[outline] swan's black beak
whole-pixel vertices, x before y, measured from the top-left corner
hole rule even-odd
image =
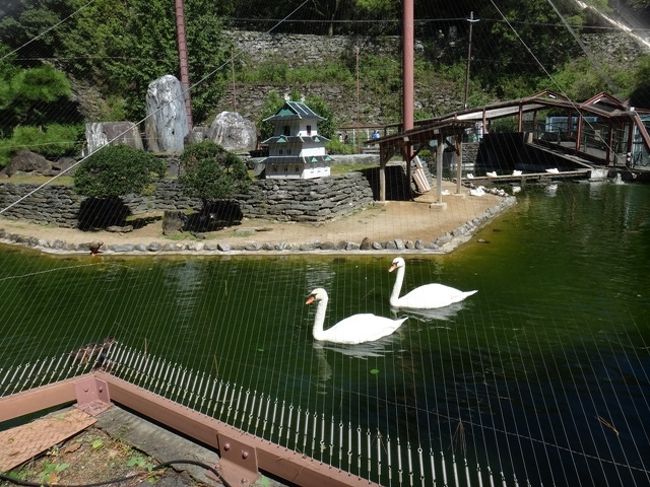
[[[315,296],[316,295],[312,294],[308,296],[305,303],[307,305],[312,304],[315,300]]]
[[[396,264],[392,264],[388,271],[391,272],[393,272],[397,267],[397,265]]]

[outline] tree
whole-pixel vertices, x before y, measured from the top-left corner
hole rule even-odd
[[[227,151],[217,144],[209,140],[188,146],[181,156],[180,161],[181,174],[179,181],[184,192],[187,196],[201,199],[206,209],[210,202],[229,198],[236,194],[245,192],[250,184],[250,180],[245,166],[241,159],[234,154]]]
[[[106,96],[119,96],[126,99],[127,115],[131,120],[138,120],[144,117],[144,107],[147,88],[152,81],[166,74],[175,74],[178,78],[179,66],[176,44],[176,31],[173,1],[130,0],[126,2],[116,2],[112,0],[96,0],[81,10],[69,20],[71,24],[58,49],[58,55],[72,60],[66,66],[76,77],[98,85]],[[223,79],[227,76],[226,70],[220,69],[228,57],[229,43],[223,38],[221,22],[219,18],[220,4],[217,0],[186,0],[186,20],[190,82],[197,85],[192,91],[194,117],[197,123],[204,122],[223,90]],[[77,9],[87,4],[87,0],[67,0]]]
[[[70,83],[64,73],[46,65],[41,67],[25,69],[16,68],[8,70],[9,74],[4,80],[0,77],[3,86],[0,89],[0,131],[6,135],[17,125],[27,123],[31,125],[45,126],[46,124],[58,121],[64,121],[69,122],[78,120],[78,115],[75,104],[70,100],[72,93]]]
[[[109,145],[101,148],[91,155],[77,168],[74,178],[75,189],[80,195],[96,198],[120,198],[128,194],[141,194],[153,181],[155,176],[162,178],[165,172],[166,166],[163,160],[159,159],[148,153],[125,145]]]
[[[165,172],[166,166],[163,160],[141,150],[137,150],[125,145],[111,145],[100,148],[79,165],[74,176],[74,186],[77,193],[89,197],[82,202],[78,216],[79,228],[83,230],[95,228],[105,228],[111,225],[123,225],[126,217],[131,213],[121,198],[130,194],[142,194],[153,181],[155,177],[162,178]]]

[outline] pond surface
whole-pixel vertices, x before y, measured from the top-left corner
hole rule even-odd
[[[408,256],[404,290],[434,281],[478,293],[463,303],[431,317],[410,317],[396,334],[369,345],[343,346],[315,343],[311,335],[315,307],[305,306],[305,297],[315,286],[328,289],[330,300],[325,326],[359,311],[391,316],[388,300],[395,275],[386,272],[394,255],[359,257],[352,256],[120,258],[98,257],[49,257],[4,246],[0,255],[0,297],[3,309],[0,340],[0,367],[68,351],[108,336],[199,371],[205,371],[307,410],[400,438],[402,442],[449,455],[464,449],[468,457],[487,461],[497,469],[544,485],[650,485],[650,186],[570,183],[553,188],[528,188],[518,196],[518,206],[480,232],[473,241],[449,256]]]

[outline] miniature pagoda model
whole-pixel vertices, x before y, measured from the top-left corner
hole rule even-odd
[[[262,142],[269,145],[269,156],[264,160],[266,178],[285,179],[306,179],[330,176],[330,169],[329,165],[332,158],[326,154],[325,144],[330,140],[318,134],[317,125],[320,120],[325,120],[318,115],[302,102],[288,101],[274,115],[264,120],[271,122],[274,128],[272,137]]]

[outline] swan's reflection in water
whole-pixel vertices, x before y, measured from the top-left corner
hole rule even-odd
[[[429,309],[409,310],[391,307],[391,313],[394,317],[401,316],[407,316],[416,320],[426,322],[438,320],[443,321],[448,321],[454,318],[464,307],[466,303],[462,302],[458,302],[441,308]]]
[[[356,359],[366,360],[369,358],[378,358],[386,356],[388,354],[401,351],[399,345],[400,339],[399,330],[393,334],[382,338],[376,341],[352,345],[313,341],[314,354],[317,361],[317,394],[327,394],[327,383],[332,379],[332,369],[328,361],[327,356],[333,354],[332,360],[337,360],[336,354],[339,354]]]

